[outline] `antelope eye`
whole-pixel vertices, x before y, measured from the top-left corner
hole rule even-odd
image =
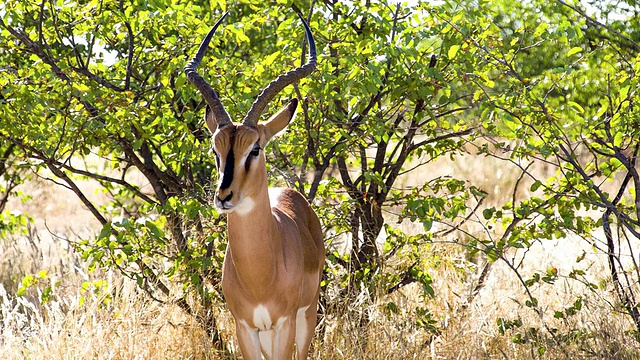
[[[250,151],[250,156],[255,157],[257,157],[260,153],[261,148],[260,148],[258,144],[255,144],[251,152]]]

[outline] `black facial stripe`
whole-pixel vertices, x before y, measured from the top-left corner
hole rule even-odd
[[[230,144],[229,151],[226,158],[224,170],[222,176],[222,182],[220,185],[221,190],[228,188],[231,184],[233,180],[234,168],[235,159],[234,158],[233,148],[235,137],[235,132],[236,128],[234,126],[233,132],[230,139]]]
[[[234,154],[232,149],[230,149],[228,154],[226,158],[225,169],[224,167],[222,182],[219,189],[224,189],[228,188],[231,184],[233,180],[234,168]]]

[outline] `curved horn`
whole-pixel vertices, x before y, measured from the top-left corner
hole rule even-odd
[[[255,127],[261,115],[268,103],[272,100],[274,96],[287,86],[307,76],[316,69],[317,57],[316,45],[313,35],[309,26],[302,15],[298,14],[304,26],[306,35],[309,45],[309,59],[307,63],[293,70],[291,70],[281,75],[274,80],[265,88],[261,92],[253,103],[251,108],[243,120],[243,124],[253,127]]]
[[[187,78],[200,92],[213,113],[215,119],[218,127],[221,127],[232,123],[229,115],[224,108],[216,93],[202,76],[198,74],[196,70],[202,59],[207,49],[211,39],[215,31],[228,14],[227,11],[215,24],[203,40],[195,56],[187,64],[184,68],[185,73]]]

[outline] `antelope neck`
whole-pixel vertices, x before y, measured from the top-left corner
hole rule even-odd
[[[267,280],[276,275],[275,266],[281,256],[282,252],[277,250],[280,246],[280,240],[275,234],[276,223],[272,214],[266,184],[265,188],[254,196],[255,206],[248,213],[241,215],[232,212],[228,214],[228,229],[230,253],[239,276],[243,281],[255,284],[250,286],[260,287],[271,283]]]

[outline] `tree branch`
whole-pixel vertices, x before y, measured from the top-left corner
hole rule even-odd
[[[122,92],[126,90],[91,72],[88,68],[84,67],[72,67],[71,69],[75,72],[79,74],[83,75],[93,81],[100,85],[117,92]]]
[[[130,90],[130,82],[132,71],[132,67],[134,52],[134,38],[131,26],[130,26],[129,22],[125,21],[124,24],[127,29],[128,37],[128,47],[127,64],[125,80],[125,85],[124,90]]]
[[[600,22],[593,18],[589,16],[581,10],[574,6],[568,4],[564,1],[560,0],[556,0],[557,2],[579,14],[589,22],[590,22],[605,29],[623,39],[633,46],[637,51],[640,51],[640,45],[628,37],[609,26]]]

